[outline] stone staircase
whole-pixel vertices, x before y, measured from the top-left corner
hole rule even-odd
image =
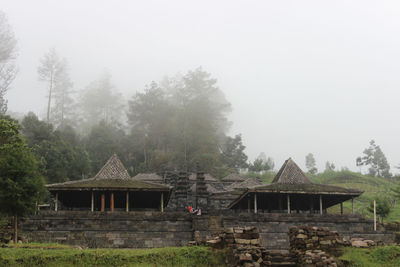
[[[265,262],[271,264],[269,265],[263,265],[266,266],[279,267],[283,266],[285,267],[296,266],[296,258],[294,254],[289,252],[288,250],[265,250],[263,253],[263,258],[265,259],[269,259],[271,260]]]

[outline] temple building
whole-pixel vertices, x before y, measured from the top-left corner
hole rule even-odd
[[[359,196],[364,192],[354,189],[349,189],[335,186],[320,184],[316,184],[311,181],[296,164],[290,157],[283,165],[273,180],[271,184],[259,186],[251,187],[246,190],[227,207],[239,212],[244,211],[252,211],[255,213],[261,212],[266,213],[312,213],[326,214],[327,208],[335,205],[340,204],[341,215],[343,213],[343,201],[352,200],[352,212],[354,212],[354,207],[353,202],[354,198]]]
[[[54,210],[77,210],[100,211],[112,211],[116,210],[120,211],[143,210],[158,210],[163,211],[167,205],[172,191],[172,187],[168,185],[149,182],[131,178],[127,171],[115,153],[106,163],[98,173],[92,178],[46,185],[54,199]]]

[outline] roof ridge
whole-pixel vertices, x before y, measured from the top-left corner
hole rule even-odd
[[[285,161],[285,162],[282,166],[273,180],[272,183],[293,184],[312,184],[312,182],[305,174],[297,164],[290,158]]]

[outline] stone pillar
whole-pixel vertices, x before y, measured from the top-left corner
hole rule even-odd
[[[197,171],[196,178],[196,183],[195,202],[195,207],[205,211],[206,210],[208,209],[208,199],[209,195],[207,189],[205,181],[204,172],[200,171]],[[196,168],[199,169],[199,167]]]
[[[287,213],[290,214],[291,213],[290,200],[290,196],[288,193],[287,198]]]
[[[161,192],[160,203],[161,201],[160,206],[160,208],[161,212],[164,212],[164,194],[165,193]]]
[[[105,195],[103,192],[101,195],[101,212],[104,212],[105,210]]]
[[[247,203],[248,202],[247,204],[248,208],[248,213],[250,213],[250,209],[251,205],[250,201],[250,197],[248,197],[247,201],[248,199]]]
[[[254,196],[254,212],[256,215],[257,211],[257,195],[255,191]]]
[[[126,212],[129,212],[129,192],[130,191],[126,192]]]
[[[94,210],[94,193],[95,192],[91,191],[91,212],[95,211]]]
[[[189,205],[188,200],[189,179],[186,172],[180,172],[179,174],[179,178],[176,184],[175,197],[176,206],[176,210],[181,211],[185,211],[185,206]]]
[[[114,193],[111,193],[110,196],[110,211],[113,212],[114,210]]]
[[[322,195],[319,196],[320,208],[320,215],[324,214],[323,213],[323,208]]]
[[[55,211],[58,211],[58,192],[56,192],[55,201]]]

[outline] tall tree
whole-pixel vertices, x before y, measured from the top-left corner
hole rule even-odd
[[[43,56],[40,62],[40,66],[38,68],[38,72],[39,80],[46,82],[48,87],[48,94],[47,117],[47,123],[50,123],[50,118],[51,102],[53,95],[53,91],[57,83],[59,83],[64,75],[66,65],[66,62],[59,57],[55,49],[56,48],[52,48]]]
[[[35,210],[35,204],[43,195],[44,191],[44,182],[39,173],[36,161],[31,151],[25,143],[24,139],[19,133],[19,127],[17,123],[11,120],[4,119],[0,119],[0,208],[0,212],[14,217],[14,242],[17,242],[18,224],[18,217]]]
[[[246,147],[244,146],[242,142],[242,138],[240,134],[239,134],[234,137],[226,137],[225,142],[222,144],[221,151],[222,162],[229,168],[236,172],[240,171],[239,170],[239,169],[248,167],[247,160],[248,158],[244,151]]]
[[[80,128],[87,134],[93,126],[103,121],[107,124],[119,124],[121,121],[124,106],[122,103],[122,96],[119,94],[114,92],[114,86],[112,83],[110,74],[106,72],[97,80],[90,83],[82,93],[80,101],[81,124]]]
[[[5,114],[7,110],[7,101],[5,98],[5,94],[9,88],[17,73],[16,62],[15,64],[16,52],[16,40],[13,32],[8,22],[5,14],[0,11],[0,114]]]
[[[74,113],[74,107],[73,109],[74,100],[72,96],[72,90],[73,84],[70,77],[69,72],[68,64],[66,59],[62,59],[63,71],[60,73],[58,78],[54,85],[54,92],[53,97],[54,95],[55,104],[52,108],[52,112],[53,116],[52,122],[56,127],[60,127],[62,128],[66,125],[70,125],[75,124],[73,119],[75,114]]]
[[[391,177],[390,166],[384,154],[379,145],[376,145],[375,140],[370,140],[370,146],[363,151],[364,156],[360,157],[356,159],[357,166],[369,166],[369,175],[375,177],[375,176],[388,178]]]
[[[261,152],[258,157],[254,160],[254,162],[249,165],[249,170],[255,172],[261,173],[272,170],[274,167],[274,162],[272,158],[270,157],[267,158],[264,152]]]
[[[313,154],[311,153],[310,153],[306,155],[305,160],[306,168],[307,168],[309,173],[311,174],[315,174],[319,171],[318,170],[316,167],[316,161]]]
[[[325,165],[325,171],[334,171],[335,169],[335,164],[332,162],[327,161]]]

